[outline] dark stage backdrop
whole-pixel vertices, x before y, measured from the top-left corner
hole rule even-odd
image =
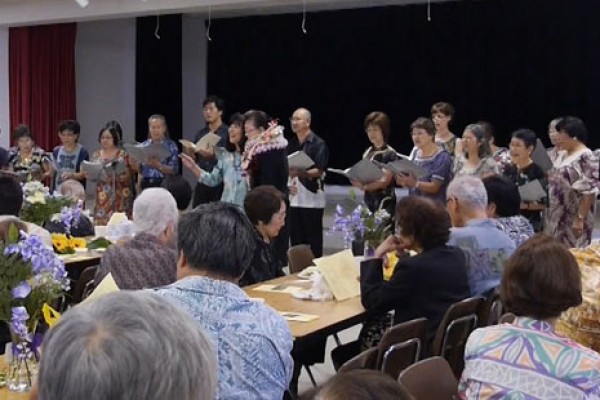
[[[296,107],[305,106],[313,112],[313,129],[327,140],[331,150],[330,167],[346,167],[358,160],[368,143],[363,127],[364,116],[370,111],[380,110],[389,114],[392,121],[391,145],[406,154],[412,147],[409,131],[409,124],[419,116],[428,116],[431,104],[442,100],[452,102],[457,110],[453,131],[460,136],[466,124],[482,119],[490,120],[496,127],[497,143],[506,145],[513,130],[522,127],[532,128],[546,141],[547,122],[558,115],[577,114],[586,122],[590,131],[590,147],[600,146],[596,133],[600,127],[596,113],[600,106],[600,52],[597,47],[600,42],[600,2],[585,0],[487,0],[450,2],[432,5],[432,22],[427,22],[425,5],[402,6],[314,13],[307,14],[307,36],[301,32],[301,15],[279,15],[213,20],[208,55],[208,93],[225,97],[228,113],[255,108],[264,110],[286,123],[286,136],[291,134],[288,118]]]
[[[157,18],[155,16],[137,18],[136,25],[136,141],[146,140],[148,135],[148,127],[147,120],[153,114],[160,114],[165,115],[169,129],[171,138],[180,139],[182,128],[182,23],[181,15],[160,16],[159,40],[155,35]]]

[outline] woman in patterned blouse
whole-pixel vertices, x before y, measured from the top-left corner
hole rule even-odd
[[[506,308],[517,316],[513,323],[491,326],[475,330],[468,339],[465,351],[465,367],[459,386],[459,394],[462,399],[545,399],[600,399],[600,354],[554,332],[555,322],[562,312],[582,302],[581,274],[575,259],[563,245],[551,237],[539,233],[519,247],[505,265],[500,290],[500,297]]]
[[[364,127],[368,138],[372,145],[364,152],[362,158],[380,162],[386,164],[397,159],[397,153],[388,143],[390,131],[390,121],[388,116],[382,112],[376,111],[368,114],[364,121]],[[380,180],[364,184],[356,181],[351,181],[352,185],[357,188],[364,191],[364,202],[372,213],[380,209],[385,209],[393,219],[396,202],[393,179],[393,174],[388,170],[383,169],[384,175]]]
[[[590,243],[594,226],[596,202],[596,195],[600,189],[599,160],[585,144],[587,137],[587,130],[582,120],[576,117],[564,117],[557,123],[556,128],[558,132],[558,145],[561,149],[552,169],[548,173],[548,188],[549,202],[545,232],[555,237],[568,247],[584,247]]]
[[[488,139],[484,127],[478,124],[470,124],[465,128],[462,138],[463,154],[457,155],[454,161],[453,172],[454,177],[465,175],[474,175],[482,178],[488,175],[498,174],[498,166],[492,157]]]
[[[9,158],[8,162],[9,168],[19,176],[20,180],[27,181],[35,180],[40,181],[48,180],[52,176],[53,170],[51,162],[42,149],[36,146],[30,129],[25,125],[19,125],[14,132],[14,139],[17,144],[17,151]]]

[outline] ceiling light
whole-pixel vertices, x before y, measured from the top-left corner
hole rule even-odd
[[[75,0],[80,7],[83,8],[87,7],[89,4],[89,0]]]

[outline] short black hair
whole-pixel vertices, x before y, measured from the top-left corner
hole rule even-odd
[[[190,203],[192,195],[192,190],[188,182],[180,175],[167,175],[163,180],[161,187],[169,191],[174,198],[176,202],[178,211],[182,211],[186,210]]]
[[[58,131],[61,132],[66,131],[70,131],[74,133],[75,134],[80,134],[80,125],[78,121],[74,120],[64,120],[62,121],[61,121],[58,127]]]
[[[244,200],[244,209],[249,219],[254,225],[258,225],[258,221],[268,224],[276,213],[280,210],[282,201],[284,201],[284,196],[282,192],[270,185],[263,185],[255,188],[248,192]]]
[[[500,217],[508,217],[515,216],[520,214],[520,203],[521,201],[518,189],[514,182],[504,176],[494,175],[483,178],[482,181],[486,190],[488,198],[488,204],[495,204],[496,208],[496,214]]]
[[[98,137],[98,142],[101,142],[101,137],[104,131],[108,131],[111,135],[113,139],[113,143],[116,147],[120,144],[122,137],[122,130],[121,125],[116,121],[112,120],[107,122],[105,126],[100,130]]]
[[[28,125],[24,124],[19,124],[13,131],[13,139],[16,141],[23,137],[28,137],[33,140],[32,132],[31,131]]]
[[[267,130],[270,119],[267,113],[263,111],[257,110],[248,110],[244,115],[244,122],[252,121],[257,129],[263,128]]]
[[[7,215],[18,216],[22,207],[23,201],[23,192],[21,187],[15,178],[4,175],[0,175],[0,215]]]
[[[572,116],[567,116],[562,118],[557,122],[555,130],[558,132],[564,131],[570,138],[575,138],[584,144],[587,140],[587,129],[584,123],[580,118]]]
[[[178,247],[180,252],[186,259],[189,266],[195,269],[211,272],[217,276],[233,280],[239,279],[244,273],[251,263],[256,246],[254,228],[240,207],[234,204],[222,202],[214,202],[200,205],[193,210],[182,214],[178,226]]]
[[[524,128],[516,130],[512,134],[512,138],[519,139],[523,141],[525,145],[526,148],[531,146],[535,147],[537,143],[537,137],[535,133],[531,130],[529,129]]]
[[[224,111],[225,103],[225,102],[221,97],[214,95],[210,95],[203,101],[202,105],[204,108],[207,104],[214,103],[216,108],[220,111]]]

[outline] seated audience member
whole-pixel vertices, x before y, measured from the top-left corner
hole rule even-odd
[[[284,275],[281,264],[277,256],[273,243],[285,223],[286,207],[283,194],[273,186],[266,185],[254,188],[247,195],[244,201],[244,208],[247,216],[254,226],[254,233],[256,248],[249,267],[240,280],[240,287],[271,279]]]
[[[562,312],[583,302],[580,270],[574,258],[565,247],[552,237],[545,235],[536,235],[518,248],[506,264],[500,289],[500,297],[507,310],[515,314],[516,318],[512,324],[495,325],[475,330],[469,337],[465,351],[465,368],[458,388],[462,399],[600,399],[600,355],[593,351],[555,333],[554,324]]]
[[[510,237],[517,247],[522,243],[535,234],[532,225],[526,217],[520,214],[520,196],[516,185],[505,177],[494,175],[483,178],[483,182],[488,196],[487,216],[494,219],[498,228]]]
[[[286,322],[275,310],[256,301],[252,301],[238,285],[238,281],[249,266],[255,247],[253,226],[238,206],[227,203],[207,203],[183,214],[178,224],[178,238],[179,256],[177,272],[178,281],[166,287],[155,289],[156,293],[175,303],[190,313],[196,321],[208,331],[217,352],[218,366],[218,387],[215,399],[231,400],[262,399],[280,400],[288,386],[292,371],[292,359],[290,355],[293,340]]]
[[[105,276],[110,272],[119,288],[123,290],[134,290],[157,287],[173,283],[176,279],[177,252],[176,247],[176,229],[178,217],[178,212],[175,200],[169,192],[161,188],[150,188],[143,191],[134,202],[133,209],[133,222],[136,233],[132,239],[112,245],[103,256],[95,276],[95,284],[98,285]]]
[[[467,268],[467,256],[460,248],[447,246],[451,225],[449,216],[443,206],[430,199],[417,196],[409,196],[401,199],[396,208],[397,234],[388,237],[375,251],[375,257],[361,263],[361,300],[364,307],[371,313],[378,313],[395,310],[394,320],[395,324],[426,316],[429,322],[428,343],[432,340],[439,323],[450,305],[470,296]],[[391,250],[401,254],[389,281],[384,281],[383,275],[382,260]],[[413,250],[418,254],[411,257],[405,252]],[[425,346],[425,355],[429,346]]]
[[[66,312],[58,323],[45,336],[38,383],[38,396],[40,400],[104,400],[127,399],[162,400],[168,399],[189,400],[213,400],[217,382],[215,357],[209,337],[187,313],[152,293],[125,291],[108,295],[88,304],[76,307]]]
[[[7,175],[0,175],[0,221],[13,217],[18,217],[22,208],[23,200],[23,194],[21,186],[14,177]],[[40,237],[45,245],[52,248],[52,242],[50,234],[47,230],[35,224],[23,221],[27,228],[28,233],[36,235]]]
[[[472,296],[481,295],[487,295],[499,285],[505,260],[512,254],[516,246],[510,237],[496,227],[496,223],[487,216],[487,195],[484,183],[476,176],[463,176],[454,179],[450,184],[447,190],[447,207],[453,226],[448,244],[459,247],[468,254],[468,260],[469,283]]]
[[[73,179],[70,179],[65,181],[59,186],[57,190],[60,195],[70,198],[75,201],[84,204],[85,198],[85,189],[81,183]],[[79,218],[73,220],[71,224],[70,231],[71,236],[78,237],[93,236],[95,232],[94,227],[90,219],[81,212]],[[59,221],[51,221],[45,224],[45,228],[52,233],[65,233],[65,227],[63,223]]]
[[[372,370],[360,370],[360,369],[343,373],[339,373],[335,375],[319,388],[313,390],[309,393],[301,396],[301,400],[412,400],[414,399],[406,389],[391,377],[381,372]]]
[[[161,187],[169,191],[176,201],[177,207],[180,213],[186,211],[190,203],[192,196],[192,191],[191,187],[187,181],[180,175],[166,175],[161,184]]]

